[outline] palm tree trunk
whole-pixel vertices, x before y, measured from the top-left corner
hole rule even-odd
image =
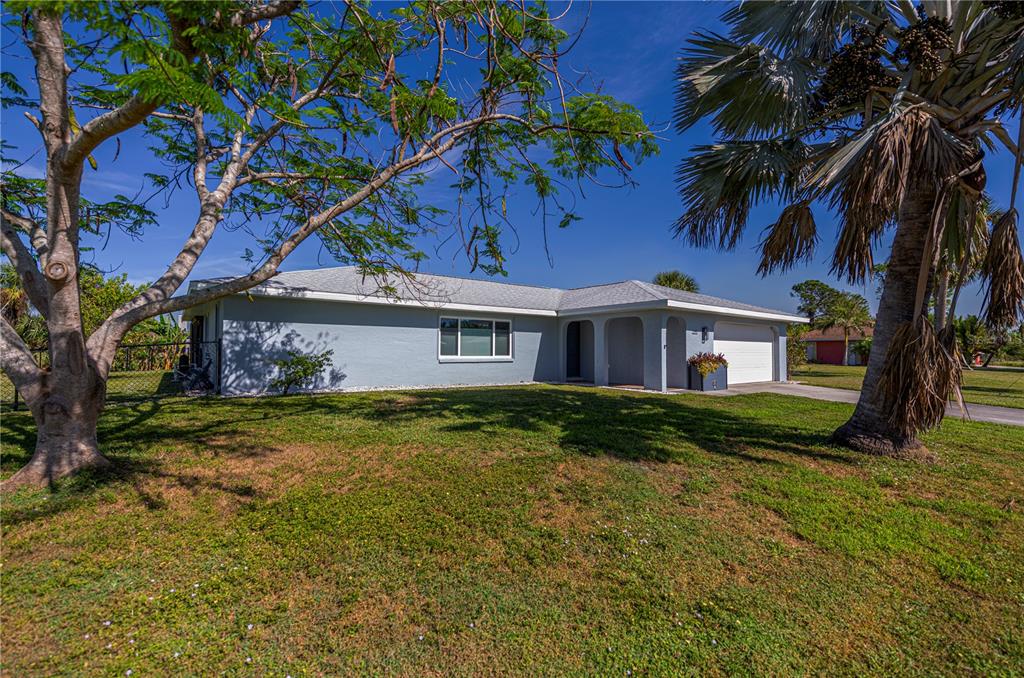
[[[901,324],[913,320],[917,282],[925,248],[935,196],[935,187],[927,183],[917,183],[911,187],[899,211],[897,228],[892,247],[873,337],[873,344],[859,400],[852,417],[832,434],[831,441],[868,454],[905,457],[928,456],[928,451],[915,436],[906,436],[896,430],[888,421],[888,413],[875,393],[894,333]]]
[[[844,331],[844,351],[842,363],[844,367],[849,365],[849,357],[848,359],[849,352],[849,348],[848,339],[849,335],[848,331]]]

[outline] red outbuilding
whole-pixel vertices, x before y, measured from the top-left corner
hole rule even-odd
[[[808,361],[812,363],[842,365],[844,344],[843,330],[839,328],[831,328],[827,330],[813,330],[806,333],[800,340],[806,342]],[[860,340],[872,337],[874,328],[868,328],[861,332],[852,332],[849,337],[849,365],[860,365],[865,363],[853,350],[853,345]]]

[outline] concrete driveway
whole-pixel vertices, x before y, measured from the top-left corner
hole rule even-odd
[[[859,398],[859,391],[815,386],[791,382],[767,382],[731,386],[726,391],[708,392],[717,395],[736,395],[746,393],[758,393],[765,392],[804,397],[821,400],[855,404]],[[966,403],[970,420],[1019,426],[1024,426],[1024,409]],[[952,403],[947,406],[947,417],[962,417],[961,411],[956,404]]]

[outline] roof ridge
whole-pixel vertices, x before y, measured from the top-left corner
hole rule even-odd
[[[646,293],[656,300],[662,299],[662,297],[648,287],[648,283],[638,280],[634,279],[627,282],[633,283],[633,284],[638,286]]]
[[[564,288],[543,285],[513,282],[499,280],[475,278],[467,276],[461,276],[423,271],[410,271],[414,275],[420,275],[457,280],[464,280],[474,282],[490,283],[504,285],[542,289],[564,292]],[[358,269],[359,266],[349,265],[347,266],[337,266],[279,271],[278,274],[321,272],[336,270],[353,269]]]
[[[631,283],[638,281],[626,279],[628,280],[620,280],[592,285],[580,286],[581,287],[566,288],[566,291],[576,291],[596,288],[601,287],[606,287]]]

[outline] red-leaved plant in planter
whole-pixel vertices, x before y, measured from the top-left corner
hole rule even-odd
[[[688,364],[696,368],[704,379],[722,366],[729,366],[724,354],[720,353],[716,354],[708,352],[696,353],[688,359]]]

